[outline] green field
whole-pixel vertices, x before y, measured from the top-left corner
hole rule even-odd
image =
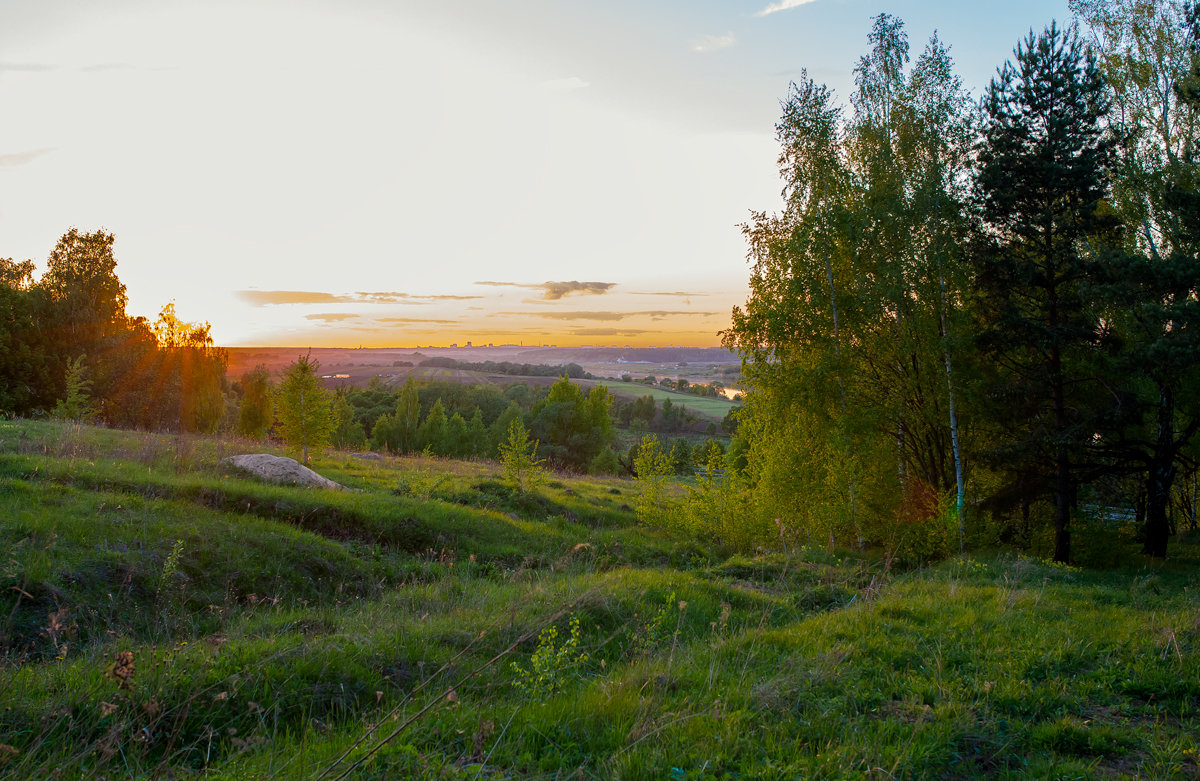
[[[871,556],[800,549],[739,553],[645,528],[631,515],[636,489],[629,481],[553,476],[535,495],[514,494],[491,464],[408,458],[365,460],[331,452],[314,468],[354,490],[338,492],[268,486],[229,473],[218,460],[261,445],[0,420],[0,645],[0,778],[453,778],[457,779],[1156,778],[1200,776],[1200,545],[1183,539],[1172,562],[1099,572],[1056,566],[1005,551],[982,553],[899,573]]]
[[[648,395],[653,396],[659,406],[666,399],[670,399],[673,405],[683,406],[701,416],[719,421],[725,418],[729,411],[739,405],[722,398],[704,397],[665,389],[659,386],[648,386],[635,383],[592,381],[580,381],[581,385],[599,384],[608,387],[613,396],[628,400]]]

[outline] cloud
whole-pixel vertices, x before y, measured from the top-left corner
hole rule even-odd
[[[415,295],[397,292],[372,292],[356,291],[355,294],[362,303],[413,303],[435,301],[460,301],[480,299],[484,296],[436,295]]]
[[[547,92],[558,93],[568,93],[589,87],[590,83],[577,76],[567,77],[568,78],[556,79],[542,82],[539,87]]]
[[[479,299],[483,296],[431,295],[414,295],[398,292],[379,292],[357,291],[352,295],[341,295],[316,291],[238,290],[237,294],[240,298],[254,306],[264,306],[290,304],[404,304],[417,305],[446,300],[457,301]]]
[[[631,292],[630,295],[650,296],[671,297],[680,298],[685,305],[691,305],[691,298],[696,297],[701,297],[709,295],[708,293],[679,291],[667,292],[660,291],[658,292],[650,292],[645,291],[641,292]]]
[[[79,68],[80,72],[93,73],[121,70],[134,70],[138,67],[129,63],[115,62],[110,62],[106,63],[100,63]]]
[[[376,322],[391,324],[457,324],[458,321],[453,320],[439,319],[407,318],[401,317],[383,317],[376,318]]]
[[[306,315],[305,318],[309,320],[319,320],[328,323],[339,322],[359,317],[359,315],[351,313],[319,313]]]
[[[499,287],[512,287],[542,291],[542,299],[547,300],[560,300],[565,297],[577,293],[583,295],[604,295],[618,283],[600,282],[558,281],[549,281],[538,284],[530,284],[510,282],[484,281],[476,281],[476,285]]]
[[[302,291],[277,291],[239,290],[236,295],[255,306],[286,304],[346,303],[351,300],[344,296],[336,296],[330,293]]]
[[[505,312],[500,314],[508,316],[523,317],[538,317],[557,320],[585,320],[608,321],[618,321],[628,317],[627,313],[595,311],[559,312],[548,311],[544,312]]]
[[[792,9],[816,1],[814,0],[778,0],[778,2],[774,2],[755,14],[756,17],[764,17],[771,14]]]
[[[654,332],[640,329],[593,328],[588,329],[576,329],[572,331],[572,335],[578,336],[589,337],[625,336],[637,336]]]
[[[39,157],[49,153],[55,151],[54,147],[48,148],[41,148],[20,153],[8,154],[0,154],[0,167],[15,167],[27,164]]]
[[[0,63],[0,73],[5,72],[42,72],[56,70],[58,66],[34,63]]]
[[[537,317],[547,319],[569,321],[576,320],[617,321],[633,317],[648,317],[652,320],[657,321],[667,317],[682,316],[703,317],[714,316],[721,313],[711,312],[649,310],[630,312],[592,311],[576,311],[566,312],[554,311],[532,312],[501,312],[500,315],[515,317]]]
[[[736,44],[737,39],[731,31],[723,35],[703,35],[693,40],[692,45],[692,51],[698,53],[705,53],[727,48],[731,47]]]

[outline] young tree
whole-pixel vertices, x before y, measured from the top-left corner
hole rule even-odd
[[[633,465],[639,489],[635,509],[639,519],[646,523],[658,525],[667,525],[671,522],[672,508],[668,498],[668,483],[674,471],[670,456],[663,448],[656,436],[652,434],[645,434],[637,447]]]
[[[544,460],[537,457],[538,441],[532,440],[519,417],[512,419],[507,429],[506,439],[500,443],[498,450],[501,464],[507,481],[511,487],[521,493],[534,492],[544,479]]]
[[[488,438],[488,430],[484,423],[481,409],[477,406],[474,410],[471,418],[467,425],[468,455],[473,456],[484,456],[487,450]]]
[[[242,395],[239,407],[237,429],[240,436],[252,439],[262,439],[274,421],[273,390],[270,375],[265,366],[261,364],[241,376],[240,381]]]
[[[447,427],[447,419],[441,398],[438,398],[430,409],[425,419],[418,431],[418,440],[423,449],[426,448],[436,455],[448,455],[446,439]]]
[[[392,449],[401,453],[410,453],[418,449],[419,433],[421,421],[419,396],[416,384],[411,374],[399,391],[394,414],[392,418]]]
[[[984,392],[996,405],[993,420],[1000,445],[992,455],[1016,467],[1035,471],[1047,466],[1055,505],[1055,560],[1070,560],[1069,522],[1081,466],[1079,454],[1091,444],[1096,430],[1096,402],[1105,397],[1088,362],[1102,336],[1093,283],[1099,277],[1095,248],[1115,239],[1116,220],[1102,209],[1114,144],[1102,124],[1110,104],[1099,71],[1074,32],[1064,32],[1053,25],[1037,37],[1030,35],[991,83],[983,103],[984,129],[977,153],[976,200],[985,231],[971,255],[977,291],[978,343],[992,375]]]
[[[317,374],[319,363],[310,359],[309,355],[302,355],[286,368],[277,392],[276,409],[282,437],[293,448],[301,451],[303,464],[308,462],[310,450],[320,449],[328,445],[331,436],[337,424],[334,414],[331,394],[321,387]]]
[[[535,404],[530,414],[530,431],[544,446],[548,459],[552,462],[581,472],[587,470],[589,464],[609,446],[613,437],[613,428],[609,410],[612,398],[605,386],[596,386],[586,395],[564,375],[553,385],[545,398]]]
[[[57,403],[50,414],[56,419],[79,422],[85,422],[94,415],[94,407],[90,393],[91,381],[86,377],[85,356],[81,355],[68,363],[65,381],[66,385],[65,395]]]
[[[171,413],[180,431],[199,432],[212,432],[220,421],[224,411],[224,392],[227,351],[215,345],[210,333],[210,323],[186,323],[177,317],[173,302],[163,307],[155,323],[154,330],[161,356],[160,370],[166,375],[160,395],[164,404],[172,408]]]
[[[364,447],[367,443],[367,436],[363,426],[355,417],[355,411],[348,398],[348,391],[343,385],[334,394],[334,415],[338,422],[337,426],[332,436],[332,444],[338,448],[349,448],[358,449]]]

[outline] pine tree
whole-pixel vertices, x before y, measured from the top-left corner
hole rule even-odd
[[[992,82],[982,105],[986,120],[979,148],[975,193],[984,231],[971,256],[976,284],[977,343],[990,376],[984,395],[994,404],[992,418],[1000,445],[992,454],[998,463],[1037,473],[1051,486],[1055,504],[1055,560],[1065,562],[1070,558],[1069,521],[1081,466],[1079,454],[1090,445],[1096,430],[1095,401],[1104,398],[1087,363],[1102,335],[1093,283],[1098,279],[1097,247],[1115,238],[1116,221],[1101,208],[1115,144],[1102,127],[1109,103],[1100,74],[1074,32],[1064,32],[1053,25],[1037,37],[1031,34]]]
[[[306,355],[300,357],[286,369],[278,390],[276,405],[281,435],[290,446],[302,452],[302,463],[308,463],[310,450],[323,448],[328,444],[337,425],[330,393],[320,386],[317,374],[320,364]]]
[[[51,413],[55,419],[79,422],[85,422],[94,415],[94,405],[90,394],[91,380],[86,377],[85,356],[81,355],[68,362],[65,381],[66,392],[63,398],[58,401]]]

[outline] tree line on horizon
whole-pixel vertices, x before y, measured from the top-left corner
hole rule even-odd
[[[806,73],[790,87],[777,128],[784,206],[778,213],[754,213],[744,228],[752,266],[748,301],[735,309],[723,343],[741,354],[749,394],[739,420],[748,460],[741,489],[765,538],[782,522],[802,540],[858,545],[907,538],[930,553],[954,551],[967,542],[1012,542],[1041,549],[1063,562],[1073,560],[1072,531],[1087,531],[1091,550],[1111,544],[1119,527],[1133,521],[1145,553],[1162,558],[1181,520],[1196,528],[1196,433],[1200,426],[1200,156],[1200,15],[1195,4],[1164,0],[1070,0],[1083,27],[1050,27],[1021,41],[978,102],[964,91],[945,44],[935,35],[913,63],[903,21],[884,13],[874,19],[848,108]]]
[[[295,447],[306,462],[309,452],[329,445],[397,454],[423,453],[440,457],[496,459],[513,420],[529,431],[550,466],[573,471],[613,474],[629,470],[613,447],[615,426],[679,433],[703,424],[683,406],[664,401],[660,410],[653,397],[616,402],[602,385],[586,392],[569,379],[583,370],[569,365],[555,384],[542,389],[517,381],[504,388],[435,381],[390,388],[377,378],[365,388],[341,387],[335,393],[321,386],[316,360],[302,354],[276,377],[263,365],[234,378],[227,378],[227,351],[214,345],[209,324],[180,321],[172,304],[165,305],[154,322],[126,315],[126,289],[117,276],[113,234],[101,230],[86,234],[73,228],[56,243],[41,279],[34,280],[34,263],[0,258],[0,415],[47,416],[127,428],[190,433],[228,433],[259,440],[274,436]],[[508,372],[536,368],[535,377],[559,368],[509,364],[487,367]],[[429,366],[448,366],[433,358]]]

